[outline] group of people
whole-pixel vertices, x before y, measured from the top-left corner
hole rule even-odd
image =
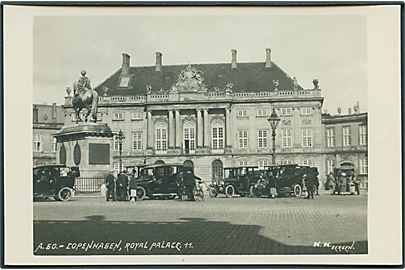
[[[119,201],[127,201],[128,199],[131,201],[137,201],[137,180],[135,176],[135,172],[131,172],[133,173],[128,175],[126,171],[119,173],[116,179],[114,175],[114,171],[111,171],[107,176],[105,180],[105,184],[107,189],[106,196],[106,200]]]
[[[317,184],[319,185],[319,181],[317,181],[317,177],[312,175],[303,174],[302,179],[302,189],[305,193],[306,191],[306,198],[309,199],[314,199],[314,194],[319,195],[318,193],[318,189]]]
[[[350,191],[350,187],[354,185],[354,190],[359,196],[360,194],[360,181],[357,180],[355,173],[349,171],[349,172],[340,172],[336,178],[332,172],[327,176],[327,186],[332,190],[332,194],[336,194],[340,195],[348,192],[353,193]]]

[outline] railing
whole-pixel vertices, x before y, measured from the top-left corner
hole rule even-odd
[[[101,185],[104,183],[105,179],[101,177],[78,177],[80,178],[76,178],[74,187],[77,192],[84,193],[89,193],[100,192]]]

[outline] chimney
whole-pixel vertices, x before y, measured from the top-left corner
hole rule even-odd
[[[156,58],[155,71],[161,71],[162,65],[162,53],[158,52],[156,52]]]
[[[233,49],[232,51],[231,49],[232,54],[232,58],[231,67],[232,69],[236,69],[237,67],[237,50]]]
[[[130,56],[126,53],[122,53],[122,69],[121,74],[123,75],[127,75],[129,72],[130,60]]]
[[[271,58],[271,50],[270,48],[266,48],[266,59],[265,68],[270,68],[272,67]]]
[[[56,113],[57,115],[56,107],[56,103],[53,103],[52,106],[52,118],[54,121],[55,123],[56,121],[57,116]]]

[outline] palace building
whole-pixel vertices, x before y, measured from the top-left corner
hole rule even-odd
[[[325,146],[329,137],[324,133],[334,127],[334,137],[338,137],[340,133],[340,125],[346,127],[345,120],[366,123],[367,118],[361,116],[335,117],[322,114],[323,97],[318,80],[314,79],[312,89],[304,89],[297,81],[271,60],[271,50],[266,48],[263,62],[238,63],[236,50],[232,50],[232,57],[230,63],[211,64],[163,65],[161,53],[156,53],[156,64],[151,66],[131,66],[129,54],[122,54],[122,67],[94,89],[99,93],[98,121],[107,123],[114,132],[122,131],[123,135],[121,158],[124,166],[157,163],[183,163],[194,166],[195,174],[210,182],[214,174],[221,176],[225,167],[244,165],[264,167],[272,162],[272,131],[267,119],[274,110],[281,119],[276,129],[275,146],[275,159],[277,164],[298,164],[318,167],[322,184],[333,160],[335,165],[346,158],[343,151],[353,149],[343,147],[341,152]],[[64,125],[74,125],[75,118],[71,102],[72,97],[69,92],[63,106],[66,116]],[[119,171],[120,161],[119,140],[115,136],[113,151],[114,168]],[[341,143],[336,139],[336,146]]]

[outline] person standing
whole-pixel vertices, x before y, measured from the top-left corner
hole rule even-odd
[[[119,174],[117,181],[117,186],[118,200],[123,201],[125,201],[127,198],[128,179],[128,177],[126,174],[126,171],[123,171],[123,172]]]
[[[309,177],[305,177],[305,183],[307,190],[308,195],[307,196],[308,199],[314,199],[315,187],[316,189],[315,184],[314,177],[311,175],[307,176]]]
[[[134,202],[135,201],[137,200],[137,179],[135,175],[135,169],[130,177],[129,186],[130,197],[130,201]]]
[[[190,168],[187,168],[185,172],[183,174],[183,179],[186,190],[187,196],[189,201],[195,201],[193,191],[196,184],[195,177]]]
[[[106,198],[106,199],[108,202],[111,198],[114,202],[116,200],[115,187],[115,179],[113,173],[113,171],[110,171],[110,172],[107,176],[105,180],[105,184],[107,189]]]

